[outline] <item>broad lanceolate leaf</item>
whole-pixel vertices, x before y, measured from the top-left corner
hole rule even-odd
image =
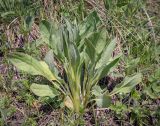
[[[92,94],[95,96],[101,96],[103,92],[103,91],[99,85],[95,85],[92,89]]]
[[[103,66],[96,71],[98,72],[96,72],[94,77],[93,80],[93,85],[97,83],[96,82],[106,76],[110,71],[119,61],[120,57],[117,57],[117,58],[113,60],[109,63],[104,66]]]
[[[127,93],[131,92],[131,91],[133,88],[134,87],[142,81],[142,74],[140,73],[137,74],[131,77],[126,77],[122,83],[116,86],[112,92],[109,94],[112,95],[119,93],[125,93],[123,94]]]
[[[102,67],[102,72],[101,70],[100,75],[99,79],[101,79],[107,75],[110,71],[119,61],[120,57],[118,57],[112,61],[108,64],[106,66]]]
[[[58,91],[54,89],[55,90],[51,89],[48,85],[45,85],[33,83],[30,87],[30,90],[36,95],[42,97],[48,96],[52,98],[58,95]]]
[[[54,64],[55,60],[54,62],[54,57],[53,50],[49,50],[51,51],[48,51],[44,59],[44,60],[47,64],[48,65],[50,70],[58,76],[59,73],[58,70]]]
[[[71,64],[75,69],[79,64],[80,62],[80,55],[78,50],[75,44],[74,43],[70,43],[69,46],[68,51]]]
[[[111,104],[111,97],[109,96],[110,95],[104,94],[100,96],[99,96],[95,99],[96,101],[96,105],[97,103],[98,107],[105,108],[109,107]]]
[[[95,57],[96,51],[94,46],[90,40],[86,39],[85,38],[86,51],[86,52],[88,55],[91,61],[94,62],[95,61]]]
[[[82,39],[84,38],[90,33],[95,30],[97,25],[100,21],[100,20],[96,12],[97,11],[93,11],[90,15],[86,17],[84,21],[80,24],[82,25],[79,25],[80,35]]]
[[[40,24],[40,31],[42,39],[42,41],[48,44],[49,44],[49,42],[51,35],[50,37],[52,26],[50,23],[45,20],[43,20]]]
[[[60,42],[61,44],[61,39],[60,41],[61,36],[60,33],[61,33],[59,29],[58,28],[57,24],[55,24],[57,23],[53,24],[45,20],[43,20],[40,24],[40,29],[41,37],[37,42],[38,45],[43,44],[45,43],[53,49],[55,55],[56,54],[57,56],[58,51],[57,47]]]
[[[45,77],[49,80],[56,80],[55,76],[53,74],[50,70],[48,65],[44,62],[43,61],[39,61],[28,55],[23,53],[14,53],[9,56],[9,60],[20,70],[28,73],[32,75],[41,75]]]
[[[100,31],[98,30],[97,32],[93,32],[88,38],[92,43],[93,44],[95,48],[97,53],[100,54],[102,52],[106,45],[107,44],[106,39],[106,30],[104,29],[100,29]]]
[[[114,48],[115,50],[116,42],[116,38],[110,42],[109,45],[106,46],[106,50],[105,48],[101,56],[101,57],[96,66],[96,68],[98,68],[105,65],[109,60],[111,57],[111,53],[112,55]]]

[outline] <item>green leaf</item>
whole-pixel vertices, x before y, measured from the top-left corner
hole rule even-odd
[[[49,67],[49,68],[52,72],[53,73],[54,73],[58,76],[59,73],[58,70],[54,64],[55,60],[54,59],[53,50],[49,50],[51,51],[48,51],[44,59],[44,60],[47,64]]]
[[[115,65],[119,62],[120,56],[118,57],[117,58],[113,60],[105,66],[103,66],[97,70],[94,77],[93,78],[93,84],[94,84],[99,80],[106,76]]]
[[[100,29],[100,31],[94,32],[89,35],[90,36],[86,38],[91,41],[96,50],[97,53],[100,54],[102,52],[106,45],[107,44],[106,39],[106,29]]]
[[[159,83],[160,85],[158,78],[156,81],[156,78],[153,82],[149,82],[152,83],[144,89],[144,93],[146,93],[150,98],[155,99],[160,98],[160,87]]]
[[[109,95],[105,94],[102,95],[95,99],[96,101],[97,106],[102,108],[106,108],[110,106],[111,104],[112,99],[111,98]]]
[[[36,95],[42,97],[48,96],[52,98],[58,95],[58,91],[54,89],[55,90],[51,89],[48,85],[45,85],[33,83],[30,87],[30,90]]]
[[[147,86],[144,90],[144,93],[148,95],[150,98],[155,99],[160,98],[159,95],[159,93],[153,91],[151,86],[148,87]]]
[[[119,93],[125,93],[123,94],[127,93],[131,92],[131,91],[133,88],[134,87],[142,81],[142,74],[140,73],[137,74],[131,77],[126,77],[122,83],[116,86],[112,92],[109,94],[112,95]]]
[[[96,30],[96,28],[97,24],[101,21],[100,20],[98,16],[96,11],[93,11],[93,12],[89,14],[79,26],[79,29],[80,33],[79,33],[81,37],[81,39],[83,39],[90,33],[95,30]]]
[[[126,105],[125,105],[121,102],[117,101],[113,106],[113,104],[108,108],[114,111],[118,114],[120,114],[128,111],[128,109]]]
[[[96,96],[101,96],[103,91],[100,86],[96,85],[92,88],[92,94]]]
[[[106,76],[109,72],[119,61],[120,57],[117,57],[117,58],[110,62],[109,64],[102,68],[102,72],[100,74],[100,78],[98,79],[100,79]]]
[[[50,43],[49,47],[50,45],[53,50],[54,54],[56,54],[57,56],[58,52],[58,48],[57,50],[58,43],[63,43],[61,41],[61,37],[60,33],[61,33],[59,28],[57,28],[58,24],[54,23],[56,24],[53,24],[50,35],[51,35],[49,39],[49,45]]]
[[[139,62],[140,60],[140,58],[138,58],[130,60],[126,67],[127,68],[135,68]]]
[[[70,42],[74,42],[76,40],[78,33],[77,35],[78,31],[77,27],[73,25],[70,21],[65,18],[66,19],[64,19],[66,24],[67,28],[66,28],[68,32],[68,37]]]
[[[13,65],[14,65],[20,70],[28,73],[32,75],[41,75],[45,77],[49,80],[56,80],[56,78],[50,70],[48,65],[45,62],[36,60],[36,59],[26,54],[22,53],[14,53],[10,55],[9,58],[9,59]]]
[[[96,65],[96,68],[100,68],[100,67],[105,65],[110,59],[111,58],[111,54],[112,54],[116,45],[116,38],[110,42],[109,45],[106,46],[106,50],[105,48],[101,56],[101,57]]]
[[[78,66],[78,65],[80,62],[80,55],[76,46],[72,43],[70,44],[69,45],[69,51],[68,49],[70,59],[72,66]]]
[[[39,29],[40,27],[40,31],[41,37],[44,42],[49,45],[49,41],[51,36],[50,37],[52,26],[48,21],[44,20],[40,23]]]
[[[153,83],[151,84],[153,85],[151,85],[154,92],[156,93],[160,93],[160,81],[158,80],[157,80]]]
[[[60,52],[61,53],[62,53],[64,57],[66,57],[69,61],[69,56],[68,52],[69,54],[68,49],[70,47],[68,47],[70,43],[69,39],[69,35],[67,34],[69,34],[67,30],[66,31],[65,27],[62,27],[61,31],[62,35],[61,38],[62,38],[61,42],[62,41],[61,47],[60,47],[63,52],[64,53]]]
[[[86,39],[85,38],[86,51],[86,52],[88,55],[91,61],[94,62],[95,60],[95,56],[96,52],[95,48],[91,42],[90,40]]]

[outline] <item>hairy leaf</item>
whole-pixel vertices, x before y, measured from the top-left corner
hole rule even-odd
[[[109,94],[112,95],[119,93],[125,93],[123,94],[127,93],[131,92],[131,91],[133,88],[134,87],[142,81],[142,74],[140,73],[137,74],[131,77],[126,77],[122,83],[116,86],[112,92]]]
[[[109,95],[105,94],[102,95],[95,99],[96,101],[96,105],[97,103],[98,107],[105,108],[109,107],[111,104],[111,97]]]
[[[55,90],[51,89],[48,85],[45,85],[33,83],[30,87],[30,90],[36,95],[42,97],[48,96],[52,98],[58,95],[58,92],[54,89]]]
[[[28,73],[32,75],[41,75],[45,77],[50,80],[56,80],[55,76],[53,74],[50,70],[48,65],[45,62],[36,60],[36,59],[26,54],[22,53],[14,53],[9,56],[9,60],[20,70]]]
[[[116,45],[116,39],[112,40],[109,44],[109,45],[106,46],[106,50],[105,48],[104,50],[99,61],[96,66],[96,68],[98,68],[105,65],[109,60],[111,58],[111,54],[112,54],[114,49]]]

